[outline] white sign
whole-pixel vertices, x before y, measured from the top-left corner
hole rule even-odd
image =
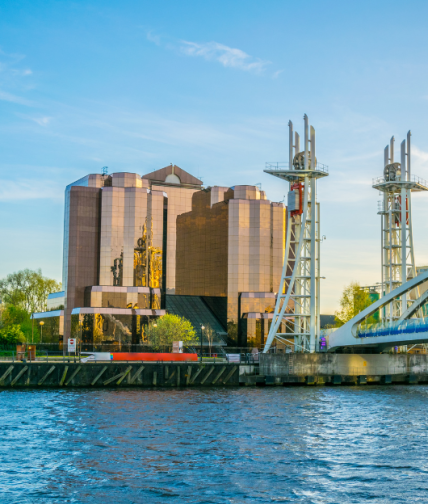
[[[173,343],[173,347],[172,352],[175,353],[182,353],[183,351],[183,342],[181,341],[174,341]]]
[[[82,362],[99,361],[109,361],[113,360],[113,354],[112,354],[108,352],[81,352],[81,355],[85,355],[88,357],[84,357],[81,361]]]
[[[226,356],[227,362],[232,363],[240,363],[241,359],[241,355],[239,354],[226,354]]]
[[[76,339],[72,338],[73,339],[68,339],[68,352],[76,352]]]

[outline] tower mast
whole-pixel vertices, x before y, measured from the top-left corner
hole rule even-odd
[[[316,201],[316,180],[329,175],[327,167],[317,162],[315,130],[309,123],[308,116],[304,114],[304,150],[300,152],[300,138],[298,134],[293,135],[293,123],[289,121],[289,163],[267,163],[265,172],[289,182],[287,217],[287,233],[283,269],[272,322],[264,350],[266,353],[275,339],[286,341],[294,340],[295,351],[315,352],[320,329],[319,304],[319,282],[320,278],[319,263],[319,206]]]
[[[428,190],[426,182],[418,177],[411,175],[411,154],[410,143],[411,131],[407,135],[407,140],[402,141],[400,147],[400,162],[394,162],[394,136],[390,141],[390,145],[385,147],[384,154],[384,171],[383,176],[373,180],[373,188],[383,192],[383,200],[380,204],[378,213],[381,217],[382,276],[382,296],[386,295],[404,283],[411,277],[416,277],[416,270],[413,243],[411,199],[411,192]],[[401,298],[394,299],[385,309],[384,317],[389,323],[399,319],[407,309],[412,297],[419,297],[418,293],[403,293]]]

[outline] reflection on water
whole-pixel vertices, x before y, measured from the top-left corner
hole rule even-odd
[[[427,420],[428,386],[392,386],[357,388],[260,388],[184,390],[1,391],[0,396],[0,502],[44,502],[137,503],[141,502],[230,503],[286,502],[297,503],[395,503],[428,502]]]

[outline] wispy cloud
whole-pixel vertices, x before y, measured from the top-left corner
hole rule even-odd
[[[41,126],[47,126],[50,122],[52,118],[47,116],[45,117],[31,118],[31,120],[35,122]]]
[[[63,187],[48,181],[32,180],[18,180],[13,181],[11,180],[0,180],[0,201],[17,201],[37,199],[50,199],[61,200],[63,196]]]
[[[159,46],[160,44],[161,46],[161,38],[160,36],[155,34],[151,31],[149,31],[146,36],[149,41],[154,43]]]
[[[14,69],[10,72],[14,75],[21,76],[28,76],[33,74],[32,70],[27,68],[27,69]]]
[[[272,62],[252,57],[240,49],[236,48],[232,48],[220,43],[216,42],[199,43],[187,41],[181,41],[180,48],[180,52],[188,56],[201,57],[209,61],[217,61],[225,67],[237,68],[244,71],[248,71],[258,73],[262,72]]]
[[[0,100],[27,106],[34,106],[34,103],[31,101],[21,97],[8,92],[2,91],[0,89]]]
[[[32,75],[32,70],[28,68],[22,68],[21,63],[25,56],[18,54],[8,54],[0,49],[0,100],[27,106],[32,106],[35,104],[30,101],[18,95],[28,89],[28,77]],[[25,78],[25,85],[22,78]],[[15,94],[17,91],[19,94]]]
[[[421,163],[425,163],[428,162],[428,152],[426,152],[422,150],[415,146],[412,146],[411,149],[412,152],[411,152],[414,157],[418,159]]]
[[[264,72],[271,63],[270,61],[261,59],[250,55],[238,48],[234,48],[215,41],[201,43],[184,40],[171,40],[171,38],[161,36],[149,30],[146,34],[147,40],[159,46],[163,45],[168,49],[179,52],[187,56],[194,57],[200,57],[208,61],[214,61],[228,68],[235,68],[247,72],[260,73]],[[273,73],[272,78],[277,78],[284,70],[279,70]]]
[[[284,72],[284,69],[280,69],[282,70],[279,70],[273,73],[272,78],[274,79],[278,78],[280,74]]]

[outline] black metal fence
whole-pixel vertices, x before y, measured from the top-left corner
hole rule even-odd
[[[80,345],[78,341],[76,352],[69,353],[67,347],[59,343],[39,343],[36,345],[27,345],[23,348],[17,351],[17,345],[0,345],[0,361],[7,361],[24,360],[29,362],[34,361],[72,361],[87,357],[89,353],[172,353],[172,345],[157,346],[143,345],[102,345],[104,344],[94,345]],[[197,346],[187,346],[183,348],[183,353],[197,354],[198,358],[206,362],[237,362],[251,364],[258,363],[259,353],[260,349],[245,347],[234,347],[214,346],[207,348]]]

